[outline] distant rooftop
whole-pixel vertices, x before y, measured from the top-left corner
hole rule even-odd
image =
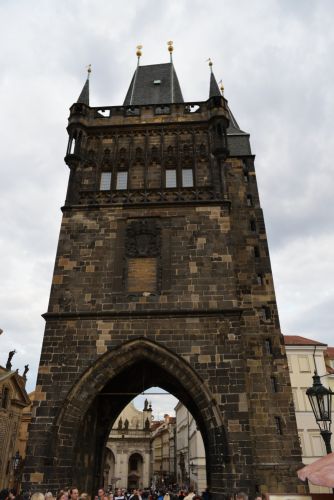
[[[326,347],[328,345],[323,343],[297,335],[284,335],[284,339],[285,345],[298,345],[311,346],[315,346],[317,345]]]
[[[334,359],[334,347],[327,347],[326,352],[327,356],[331,359]]]

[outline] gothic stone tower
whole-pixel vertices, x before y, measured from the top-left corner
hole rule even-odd
[[[71,106],[68,129],[69,142],[65,160],[71,172],[60,233],[42,351],[24,480],[34,490],[52,490],[76,484],[81,491],[93,492],[103,477],[103,453],[110,429],[119,413],[135,395],[152,386],[160,386],[178,397],[195,417],[205,443],[208,481],[215,500],[238,489],[278,492],[304,491],[295,476],[301,460],[286,358],[278,317],[263,216],[259,201],[254,165],[248,134],[241,131],[218,87],[211,68],[209,98],[200,102],[184,102],[172,60],[170,63],[137,67],[123,105],[99,108],[89,106],[89,79],[76,103]]]

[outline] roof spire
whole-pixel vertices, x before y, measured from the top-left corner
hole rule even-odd
[[[208,57],[207,62],[208,60],[208,64],[210,68],[211,73],[212,73],[212,69],[213,63],[210,57],[209,59]]]
[[[137,67],[134,76],[132,86],[131,94],[130,99],[130,103],[128,104],[132,105],[133,103],[133,98],[135,90],[136,83],[139,65],[140,65],[140,58],[142,54],[142,50],[140,50],[144,47],[140,44],[136,46],[137,63]]]
[[[87,78],[79,97],[77,101],[77,103],[81,103],[86,105],[89,106],[89,80],[90,74],[92,70],[91,68],[91,64],[90,63],[87,67]]]
[[[136,54],[138,59],[137,64],[138,67],[140,63],[140,58],[142,54],[142,50],[140,50],[144,47],[140,44],[136,46]]]
[[[170,54],[171,72],[171,103],[175,102],[174,101],[174,74],[173,61],[172,54],[174,49],[173,44],[173,40],[172,42],[171,40],[167,42],[168,50]]]
[[[173,40],[172,42],[171,40],[167,42],[168,50],[170,54],[170,60],[171,64],[173,62],[172,55],[174,49],[173,44]]]
[[[212,68],[213,64],[211,58],[210,58],[207,60],[210,68],[210,79],[209,98],[211,98],[217,96],[221,97],[221,93],[214,75],[213,72]]]

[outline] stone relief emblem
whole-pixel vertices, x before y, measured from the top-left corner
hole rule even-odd
[[[160,228],[156,219],[138,219],[129,223],[126,233],[126,255],[129,257],[154,257],[160,255]]]

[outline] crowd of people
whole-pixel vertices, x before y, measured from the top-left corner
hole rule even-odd
[[[197,494],[193,489],[183,490],[176,490],[172,488],[168,492],[167,490],[137,489],[136,488],[130,491],[119,488],[114,491],[106,491],[102,488],[99,489],[96,496],[92,499],[90,495],[84,492],[80,493],[77,487],[70,487],[72,488],[61,490],[54,495],[52,492],[41,493],[43,492],[36,492],[32,494],[25,492],[19,494],[13,489],[5,489],[0,492],[0,500],[211,500],[211,495],[209,489],[201,494]],[[240,500],[247,500],[247,498],[239,499]]]
[[[41,493],[43,492],[36,492],[32,494],[25,492],[19,494],[13,489],[5,489],[0,492],[0,500],[211,500],[211,494],[208,488],[201,494],[197,494],[192,488],[185,490],[179,490],[172,488],[168,490],[161,491],[150,489],[134,489],[130,491],[124,489],[118,488],[114,491],[106,491],[101,487],[93,498],[86,492],[79,493],[78,487],[72,487],[68,489],[61,490],[55,495],[51,492]],[[239,492],[230,496],[230,500],[248,500],[248,495],[243,492]],[[265,496],[259,495],[253,500],[264,500]]]

